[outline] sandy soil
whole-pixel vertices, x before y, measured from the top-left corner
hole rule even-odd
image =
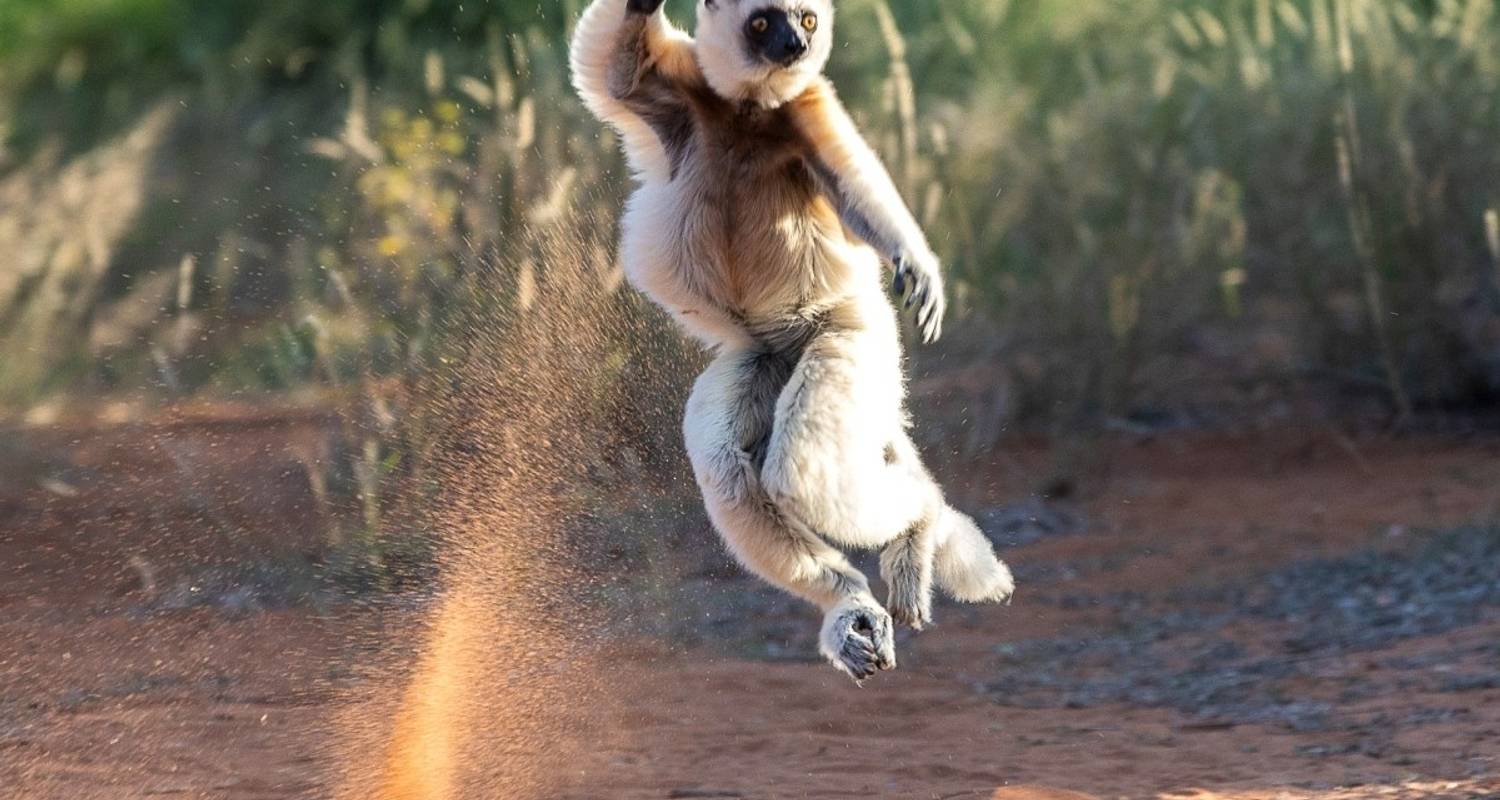
[[[815,618],[741,578],[716,577],[686,594],[704,620],[700,637],[638,637],[615,645],[605,683],[614,700],[599,727],[577,732],[591,744],[564,796],[580,798],[995,798],[1002,800],[1101,798],[1500,798],[1500,610],[1433,577],[1433,603],[1451,611],[1412,627],[1397,597],[1393,624],[1335,604],[1286,610],[1277,597],[1315,587],[1323,572],[1286,571],[1315,557],[1338,559],[1372,547],[1405,553],[1434,538],[1437,529],[1494,518],[1500,497],[1500,443],[1417,438],[1353,441],[1322,432],[1282,432],[1241,437],[1182,436],[1108,443],[1100,456],[1109,480],[1091,480],[1068,514],[1085,522],[1072,530],[1021,531],[1004,554],[1021,576],[1021,593],[1009,608],[940,607],[937,627],[900,641],[902,668],[859,688],[805,656]],[[333,721],[358,717],[372,687],[364,666],[376,656],[349,630],[402,629],[420,614],[324,602],[315,593],[289,605],[233,589],[234,565],[308,555],[322,544],[307,521],[320,512],[303,467],[330,422],[316,414],[285,419],[18,431],[0,474],[0,796],[7,798],[313,798],[333,795],[338,744]],[[999,465],[948,469],[959,503],[977,509],[997,504],[996,486],[1019,486],[1047,464],[1039,448],[1015,448]],[[697,559],[716,559],[706,528]],[[1327,581],[1355,568],[1337,560]],[[757,598],[725,608],[712,598]]]

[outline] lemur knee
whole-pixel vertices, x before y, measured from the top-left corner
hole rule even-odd
[[[743,450],[725,447],[709,453],[690,453],[690,459],[700,484],[704,490],[719,499],[734,504],[747,502],[760,492],[760,480],[751,454]]]
[[[800,512],[812,504],[817,491],[784,454],[766,459],[758,472],[757,479],[770,502],[794,515],[803,516]]]

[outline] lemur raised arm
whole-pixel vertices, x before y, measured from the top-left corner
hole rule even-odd
[[[731,551],[749,570],[825,610],[820,649],[832,664],[859,680],[895,666],[892,618],[918,629],[930,621],[933,582],[959,600],[1006,600],[1013,590],[1010,574],[971,519],[948,506],[907,436],[899,331],[883,286],[881,260],[893,265],[896,295],[904,297],[925,342],[941,335],[945,303],[939,262],[883,166],[820,73],[831,51],[831,0],[701,0],[695,40],[672,26],[661,12],[662,0],[593,0],[576,27],[571,51],[574,85],[589,108],[618,131],[639,182],[622,219],[621,260],[631,281],[716,353],[688,400],[683,429],[687,448],[711,520]],[[835,545],[881,549],[881,573],[889,588],[885,608]]]

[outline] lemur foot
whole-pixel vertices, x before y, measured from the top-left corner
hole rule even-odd
[[[842,602],[826,613],[820,640],[820,651],[832,664],[858,682],[870,678],[878,671],[895,669],[897,665],[894,647],[894,627],[892,617],[871,600]]]
[[[881,574],[888,588],[887,609],[895,620],[915,630],[921,630],[932,621],[933,557],[924,547],[929,530],[915,529],[906,535],[888,544],[880,556]]]
[[[932,622],[932,594],[930,586],[924,587],[916,580],[896,580],[890,584],[886,608],[895,621],[919,631]]]

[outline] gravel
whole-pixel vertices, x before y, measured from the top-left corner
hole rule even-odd
[[[1234,586],[1173,596],[1170,610],[1152,614],[1143,603],[1102,596],[1096,605],[1118,609],[1116,627],[1077,635],[1010,643],[997,649],[999,676],[984,687],[1001,704],[1029,707],[1085,707],[1116,703],[1176,709],[1187,717],[1185,725],[1276,724],[1296,731],[1371,730],[1392,724],[1417,725],[1448,720],[1461,710],[1416,707],[1356,720],[1339,707],[1376,696],[1408,697],[1413,692],[1457,693],[1500,688],[1500,666],[1489,644],[1379,660],[1379,650],[1409,638],[1441,634],[1497,618],[1500,596],[1500,527],[1467,527],[1428,537],[1422,544],[1398,552],[1365,552],[1347,557],[1305,560]],[[1270,622],[1280,634],[1254,655],[1222,633],[1228,623]],[[1374,654],[1385,678],[1369,678],[1338,663],[1351,654]],[[1385,753],[1389,745],[1376,735],[1354,745],[1362,752]],[[1434,670],[1471,656],[1480,666],[1446,673]],[[1309,697],[1304,687],[1312,684],[1337,689]]]

